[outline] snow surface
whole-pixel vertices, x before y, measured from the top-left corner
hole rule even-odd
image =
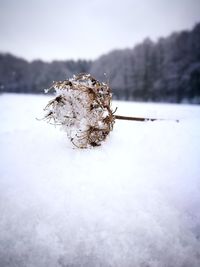
[[[34,118],[43,116],[42,110],[50,98],[45,96],[2,94],[0,98],[0,119],[1,123],[0,136],[0,267],[69,267],[84,266],[155,267],[200,267],[200,106],[128,103],[115,103],[118,107],[118,114],[125,115],[177,118],[181,119],[180,123],[169,121],[143,122],[117,121],[111,134],[103,146],[85,150],[74,149],[67,139],[66,134],[53,126]]]

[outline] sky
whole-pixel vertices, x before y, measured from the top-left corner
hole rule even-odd
[[[0,52],[8,52],[24,58],[28,60],[41,59],[48,61],[56,59],[95,59],[102,55],[114,49],[132,48],[136,44],[142,42],[147,36],[156,41],[159,37],[163,37],[167,36],[173,32],[185,29],[192,29],[196,23],[200,22],[200,0],[124,0],[122,1],[112,0],[30,0],[0,0]]]

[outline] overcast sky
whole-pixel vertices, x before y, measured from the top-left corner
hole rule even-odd
[[[174,31],[178,31],[182,29],[191,29],[198,22],[200,22],[200,0],[122,0],[120,1],[114,0],[16,0],[0,0],[0,52],[10,52],[18,56],[24,57],[29,60],[41,58],[49,61],[53,59],[76,59],[80,58],[89,59],[93,59],[116,48],[131,48],[137,43],[141,42],[145,37],[149,37],[154,40],[161,36],[166,36]]]

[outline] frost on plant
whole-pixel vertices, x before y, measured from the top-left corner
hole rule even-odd
[[[48,103],[44,110],[46,111],[45,119],[50,122],[56,125],[61,125],[71,142],[78,148],[84,148],[97,146],[101,145],[101,142],[105,140],[108,135],[113,128],[115,117],[110,107],[112,95],[111,90],[107,84],[99,82],[89,74],[79,74],[70,79],[62,81],[54,82],[50,89],[54,89],[56,93],[56,97]]]

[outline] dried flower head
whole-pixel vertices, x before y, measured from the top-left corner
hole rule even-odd
[[[56,93],[56,97],[48,103],[44,109],[46,112],[44,119],[49,122],[53,122],[54,125],[61,125],[71,142],[78,148],[84,148],[100,146],[101,144],[112,130],[114,125],[115,119],[123,120],[142,121],[148,121],[162,120],[164,119],[137,117],[130,117],[118,115],[114,115],[115,111],[111,111],[111,104],[112,96],[110,87],[106,83],[100,82],[89,74],[79,74],[70,79],[62,81],[54,82],[53,84],[46,92],[52,89],[54,89]],[[175,121],[179,123],[179,120]]]
[[[49,122],[53,122],[56,125],[61,125],[66,132],[69,139],[76,147],[81,148],[93,147],[101,145],[101,142],[105,140],[108,135],[113,128],[115,117],[111,109],[111,99],[112,97],[111,90],[106,83],[101,83],[89,74],[79,74],[70,79],[53,83],[51,87],[48,91],[53,88],[56,93],[56,97],[48,103],[44,110],[46,111],[45,119]]]

